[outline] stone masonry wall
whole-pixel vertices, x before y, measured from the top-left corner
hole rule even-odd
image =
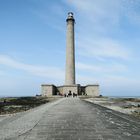
[[[89,96],[99,96],[99,85],[87,85],[85,88],[85,93]]]
[[[54,86],[52,85],[43,85],[41,86],[42,92],[42,96],[50,96],[54,95]]]

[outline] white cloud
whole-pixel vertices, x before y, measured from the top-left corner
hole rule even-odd
[[[78,69],[82,71],[82,70],[87,72],[88,74],[89,71],[93,73],[99,73],[103,75],[103,73],[107,73],[114,72],[112,73],[120,72],[124,72],[125,71],[126,72],[127,71],[127,67],[125,65],[121,64],[114,63],[112,64],[105,64],[107,65],[99,64],[101,65],[97,64],[99,65],[91,64],[86,64],[79,62],[77,63],[76,64],[76,69]]]
[[[105,23],[104,21],[108,22],[106,23],[110,22],[111,24],[118,23],[119,19],[119,17],[121,10],[121,1],[119,0],[76,0],[72,1],[74,0],[69,0],[69,3],[70,5],[75,7],[78,11],[79,12],[81,12],[81,16],[82,14],[85,18],[91,22],[91,21],[95,23],[97,23],[101,25],[101,24]]]
[[[100,60],[104,60],[106,58],[116,58],[126,60],[130,59],[131,55],[131,51],[118,42],[110,39],[97,39],[93,40],[89,38],[84,40],[84,38],[80,43],[80,41],[78,42],[79,50],[79,54],[89,57],[93,57],[98,59]]]
[[[86,18],[91,20],[92,21],[96,22],[99,24],[106,23],[104,22],[111,24],[119,24],[120,19],[121,21],[121,16],[123,16],[125,15],[130,21],[136,23],[134,22],[139,22],[140,25],[140,12],[139,10],[140,4],[139,0],[68,0],[67,3],[72,6],[76,8],[78,11],[79,12],[83,13]]]
[[[98,66],[90,65],[92,64],[88,65],[90,64],[86,64],[79,62],[77,62],[76,65],[76,69],[90,71],[101,71],[102,68]]]
[[[124,95],[128,96],[132,96],[136,95],[139,96],[139,93],[140,89],[139,91],[140,80],[138,79],[123,76],[113,75],[109,75],[111,74],[99,77],[86,76],[82,75],[77,75],[77,83],[84,84],[82,85],[93,84],[99,84],[100,88],[100,94],[105,95],[109,95],[124,96]]]
[[[77,78],[77,82],[81,84],[87,85],[88,84],[98,84],[102,87],[104,88],[108,88],[108,91],[110,87],[112,91],[113,87],[115,91],[115,88],[121,88],[116,90],[126,89],[128,88],[129,91],[130,88],[128,87],[135,87],[139,88],[140,80],[138,79],[126,77],[124,76],[112,75],[108,74],[110,75],[104,75],[103,77],[103,75],[100,77],[95,77],[84,75],[79,75],[78,73]],[[134,88],[131,89],[134,90]]]
[[[99,83],[100,81],[95,77],[93,77],[85,75],[81,75],[77,74],[76,77],[76,81],[77,83],[82,85],[95,84],[101,84]]]
[[[137,7],[135,6],[138,2],[137,0],[135,1],[133,0],[133,3],[127,0],[74,0],[70,0],[66,2],[73,7],[75,7],[78,17],[78,26],[76,26],[78,33],[77,31],[78,40],[76,45],[78,46],[77,52],[81,55],[87,57],[91,57],[95,58],[99,60],[105,60],[109,58],[114,59],[128,60],[132,58],[132,53],[129,47],[124,45],[122,42],[126,43],[124,39],[121,43],[121,40],[120,42],[121,34],[125,35],[124,30],[120,29],[120,25],[123,21],[124,15],[129,21],[129,18],[132,13],[136,13],[135,9],[129,7]],[[113,39],[112,34],[120,34],[120,37],[116,38]],[[131,13],[129,13],[129,9],[131,9]]]
[[[17,69],[22,70],[37,76],[52,78],[59,79],[63,79],[64,73],[64,72],[61,68],[55,67],[38,66],[36,65],[26,64],[13,59],[10,57],[6,55],[0,55],[0,65],[3,65]]]
[[[103,86],[107,88],[111,88],[112,91],[113,87],[115,91],[115,87],[117,90],[127,90],[129,93],[129,90],[135,91],[135,89],[139,89],[140,81],[138,78],[129,77],[125,76],[111,75],[107,75],[105,76],[101,79],[100,80],[102,84],[102,86]],[[124,94],[123,92],[122,94]]]

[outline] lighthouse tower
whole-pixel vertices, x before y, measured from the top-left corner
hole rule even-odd
[[[68,14],[67,20],[66,18],[67,26],[66,42],[66,65],[65,80],[65,85],[75,85],[75,43],[74,32],[74,28],[75,20],[73,16],[73,14],[74,13],[70,12]]]

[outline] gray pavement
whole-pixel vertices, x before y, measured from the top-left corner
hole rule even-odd
[[[39,107],[26,112],[20,113],[16,115],[0,119],[0,140],[140,140],[140,123],[138,119],[132,118],[128,116],[100,106],[95,104],[80,100],[79,98],[64,98],[59,100]]]

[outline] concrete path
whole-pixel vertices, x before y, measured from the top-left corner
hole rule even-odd
[[[46,104],[35,109],[22,113],[20,113],[14,116],[3,119],[0,122],[0,140],[140,140],[140,124],[139,120],[132,118],[127,115],[122,114],[100,106],[84,101],[82,101],[78,98],[64,98],[52,103]]]

